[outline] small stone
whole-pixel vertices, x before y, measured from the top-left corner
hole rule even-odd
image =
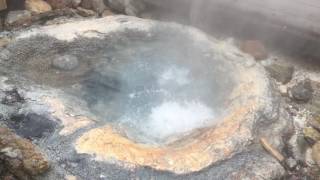
[[[294,67],[292,66],[288,66],[277,64],[273,64],[265,67],[266,69],[269,73],[271,77],[284,84],[286,84],[291,81],[293,73],[294,73]]]
[[[52,10],[51,6],[46,2],[42,0],[26,0],[25,4],[26,10],[28,10],[34,13],[42,13],[47,12]]]
[[[306,139],[308,141],[313,144],[318,141],[320,141],[320,133],[316,130],[315,129],[310,127],[305,127],[307,128],[304,128],[303,132]]]
[[[77,9],[77,13],[82,16],[85,17],[95,16],[97,14],[93,11],[88,9],[81,8],[83,7],[78,7]]]
[[[310,167],[314,166],[316,164],[314,160],[313,161],[312,152],[312,148],[308,148],[305,152],[305,156],[304,160],[306,164]]]
[[[303,102],[306,103],[311,99],[313,95],[313,91],[311,83],[309,79],[302,81],[297,84],[290,89],[290,94],[292,98],[293,99],[299,102]]]
[[[256,40],[248,40],[244,42],[243,42],[240,47],[241,50],[246,53],[249,54],[255,58],[255,60],[263,60],[268,58],[268,54],[265,47],[260,41]]]
[[[78,67],[79,63],[77,57],[70,55],[62,55],[64,56],[59,56],[53,59],[52,63],[53,67],[61,70],[69,71],[74,69]]]
[[[15,11],[11,11],[9,12],[5,21],[5,26],[9,28],[16,27],[24,25],[30,25],[31,23],[31,12],[27,10],[19,10]]]
[[[313,146],[312,151],[312,157],[313,159],[320,168],[320,141],[318,142]]]
[[[297,166],[297,161],[296,160],[292,158],[288,158],[286,161],[287,166],[292,170],[293,169]]]

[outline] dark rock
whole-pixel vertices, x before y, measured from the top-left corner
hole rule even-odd
[[[287,84],[292,78],[292,76],[294,72],[294,67],[290,66],[281,65],[277,64],[273,64],[264,68],[266,68],[266,69],[269,73],[271,77],[284,84]]]
[[[268,58],[268,53],[265,47],[260,41],[256,40],[248,40],[243,42],[240,47],[242,51],[248,54],[249,54],[255,58],[255,60],[263,60]]]
[[[2,104],[9,105],[13,105],[17,103],[22,103],[24,102],[24,98],[20,95],[17,89],[13,89],[9,91],[5,91],[4,94],[5,95],[3,99],[1,101]]]
[[[15,11],[10,11],[7,16],[5,22],[5,26],[8,28],[12,28],[20,26],[26,26],[31,24],[31,12],[26,10],[19,10]]]
[[[43,116],[37,114],[31,113],[32,114],[22,115],[16,115],[12,117],[9,121],[7,121],[9,127],[15,130],[16,133],[22,137],[29,139],[42,138],[43,138],[54,132],[57,125],[57,123]]]
[[[62,55],[64,56],[59,56],[53,59],[52,64],[53,67],[58,69],[67,71],[70,70],[74,70],[77,66],[78,68],[79,63],[77,57],[70,55]]]
[[[299,102],[307,102],[312,99],[313,93],[313,89],[310,80],[309,81],[308,79],[301,82],[300,82],[291,88],[290,91],[289,91],[292,98],[293,99]]]

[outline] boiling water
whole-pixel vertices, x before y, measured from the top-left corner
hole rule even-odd
[[[213,54],[209,54],[192,47],[185,43],[178,43],[171,41],[158,41],[154,42],[132,42],[121,45],[115,46],[112,51],[101,54],[101,62],[97,64],[95,70],[87,80],[83,83],[84,91],[86,92],[84,96],[93,112],[105,123],[109,123],[124,130],[126,135],[137,142],[155,144],[164,143],[170,137],[188,133],[195,129],[210,126],[216,124],[218,117],[225,108],[223,104],[226,96],[232,88],[233,82],[227,73],[231,71],[224,67],[223,61],[217,60]]]

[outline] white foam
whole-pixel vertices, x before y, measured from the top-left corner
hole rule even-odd
[[[215,116],[213,111],[205,105],[201,103],[196,101],[179,103],[175,101],[167,101],[153,108],[151,112],[145,125],[145,129],[144,130],[147,135],[158,138],[162,139],[175,134],[185,133],[198,128],[206,127],[211,123]]]

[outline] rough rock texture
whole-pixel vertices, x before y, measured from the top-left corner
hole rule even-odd
[[[260,41],[256,40],[247,40],[249,41],[244,41],[240,46],[241,50],[246,53],[250,54],[252,56],[257,60],[263,60],[268,58],[268,53],[265,47]]]
[[[17,137],[16,135],[6,128],[0,128],[0,161],[4,162],[6,169],[20,179],[28,179],[32,176],[38,175],[43,173],[47,171],[49,167],[49,164],[47,160],[39,150],[30,142],[24,139]]]
[[[292,78],[294,71],[294,67],[290,66],[288,66],[277,64],[273,64],[268,66],[267,65],[266,70],[271,74],[269,75],[278,81],[284,84],[287,84]]]
[[[251,57],[240,52],[232,43],[216,40],[207,36],[198,30],[173,23],[165,23],[124,16],[110,16],[106,18],[48,26],[15,34],[15,41],[9,44],[6,49],[8,58],[0,57],[1,69],[11,81],[0,81],[0,89],[4,88],[6,84],[13,83],[23,95],[26,102],[22,103],[1,104],[0,111],[6,122],[18,112],[24,115],[32,113],[40,114],[50,118],[41,120],[48,121],[56,120],[61,126],[52,131],[46,136],[40,135],[39,145],[48,155],[52,163],[52,171],[45,175],[42,179],[60,179],[65,176],[71,174],[82,179],[125,179],[129,178],[150,179],[155,177],[161,179],[231,179],[272,179],[281,177],[284,173],[282,166],[262,149],[259,143],[259,137],[265,137],[276,149],[283,149],[283,135],[291,126],[290,121],[275,91],[262,66],[256,63]],[[137,143],[125,136],[114,127],[100,119],[91,111],[83,93],[84,84],[92,74],[92,70],[99,70],[101,63],[112,62],[112,58],[105,56],[102,52],[109,51],[113,52],[117,45],[129,41],[139,41],[144,40],[152,42],[159,37],[166,37],[170,39],[179,37],[183,40],[188,40],[188,44],[200,48],[205,54],[213,52],[215,59],[221,58],[230,64],[235,71],[230,72],[237,83],[224,103],[231,109],[221,120],[221,124],[196,131],[173,143],[158,147]],[[51,61],[54,56],[66,53],[78,57],[79,65],[75,68],[69,71],[60,70],[52,67]]]
[[[25,5],[27,10],[28,10],[34,13],[42,13],[47,12],[52,10],[51,6],[46,2],[42,0],[26,0]]]
[[[311,80],[310,82],[309,78],[298,83],[290,89],[290,93],[292,98],[297,101],[305,103],[312,99],[313,95],[313,89],[311,84]]]
[[[5,26],[8,28],[16,27],[20,26],[27,25],[31,24],[31,12],[26,10],[19,10],[15,11],[11,11],[9,12],[5,21]]]

